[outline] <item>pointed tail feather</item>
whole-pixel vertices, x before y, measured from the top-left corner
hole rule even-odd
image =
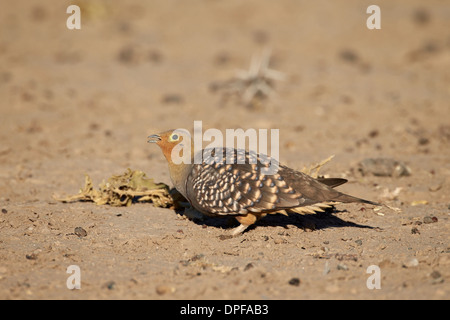
[[[334,188],[341,185],[346,183],[348,180],[340,178],[317,178],[316,180],[323,184],[327,185],[329,187]]]
[[[371,201],[355,197],[345,194],[341,193],[338,197],[332,200],[345,203],[349,203],[353,202],[358,203],[363,203],[372,205],[376,206],[380,206],[382,204],[375,202]]]

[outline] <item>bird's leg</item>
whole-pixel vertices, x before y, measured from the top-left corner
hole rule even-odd
[[[267,214],[257,214],[249,213],[245,215],[235,216],[236,220],[241,224],[238,227],[234,228],[232,232],[232,236],[237,236],[244,232],[249,226],[253,224],[261,218],[265,216]]]
[[[249,225],[240,224],[239,226],[233,229],[231,234],[234,238],[235,237],[241,234],[247,229]]]

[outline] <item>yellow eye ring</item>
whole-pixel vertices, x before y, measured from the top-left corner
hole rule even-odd
[[[173,141],[178,141],[180,136],[178,135],[180,134],[174,133],[173,132],[169,138],[169,141],[175,142]]]

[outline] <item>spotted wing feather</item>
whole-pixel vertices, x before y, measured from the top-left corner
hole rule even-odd
[[[263,161],[259,156],[240,150],[235,150],[232,155],[224,156],[221,161],[212,151],[210,158],[206,157],[202,164],[194,165],[192,172],[187,181],[188,196],[193,206],[198,210],[206,214],[215,215],[228,215],[276,211],[281,209],[300,206],[305,201],[300,193],[290,186],[279,172],[272,175],[263,174],[261,169],[270,166],[266,157]]]

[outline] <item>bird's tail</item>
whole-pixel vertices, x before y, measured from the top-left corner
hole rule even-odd
[[[333,199],[335,201],[345,203],[353,203],[351,202],[359,203],[363,203],[372,205],[376,206],[380,206],[382,204],[375,202],[371,201],[355,197],[345,194],[341,193],[339,196]]]
[[[327,185],[329,187],[334,188],[341,185],[346,183],[348,180],[340,178],[317,178],[316,180],[323,184]]]

